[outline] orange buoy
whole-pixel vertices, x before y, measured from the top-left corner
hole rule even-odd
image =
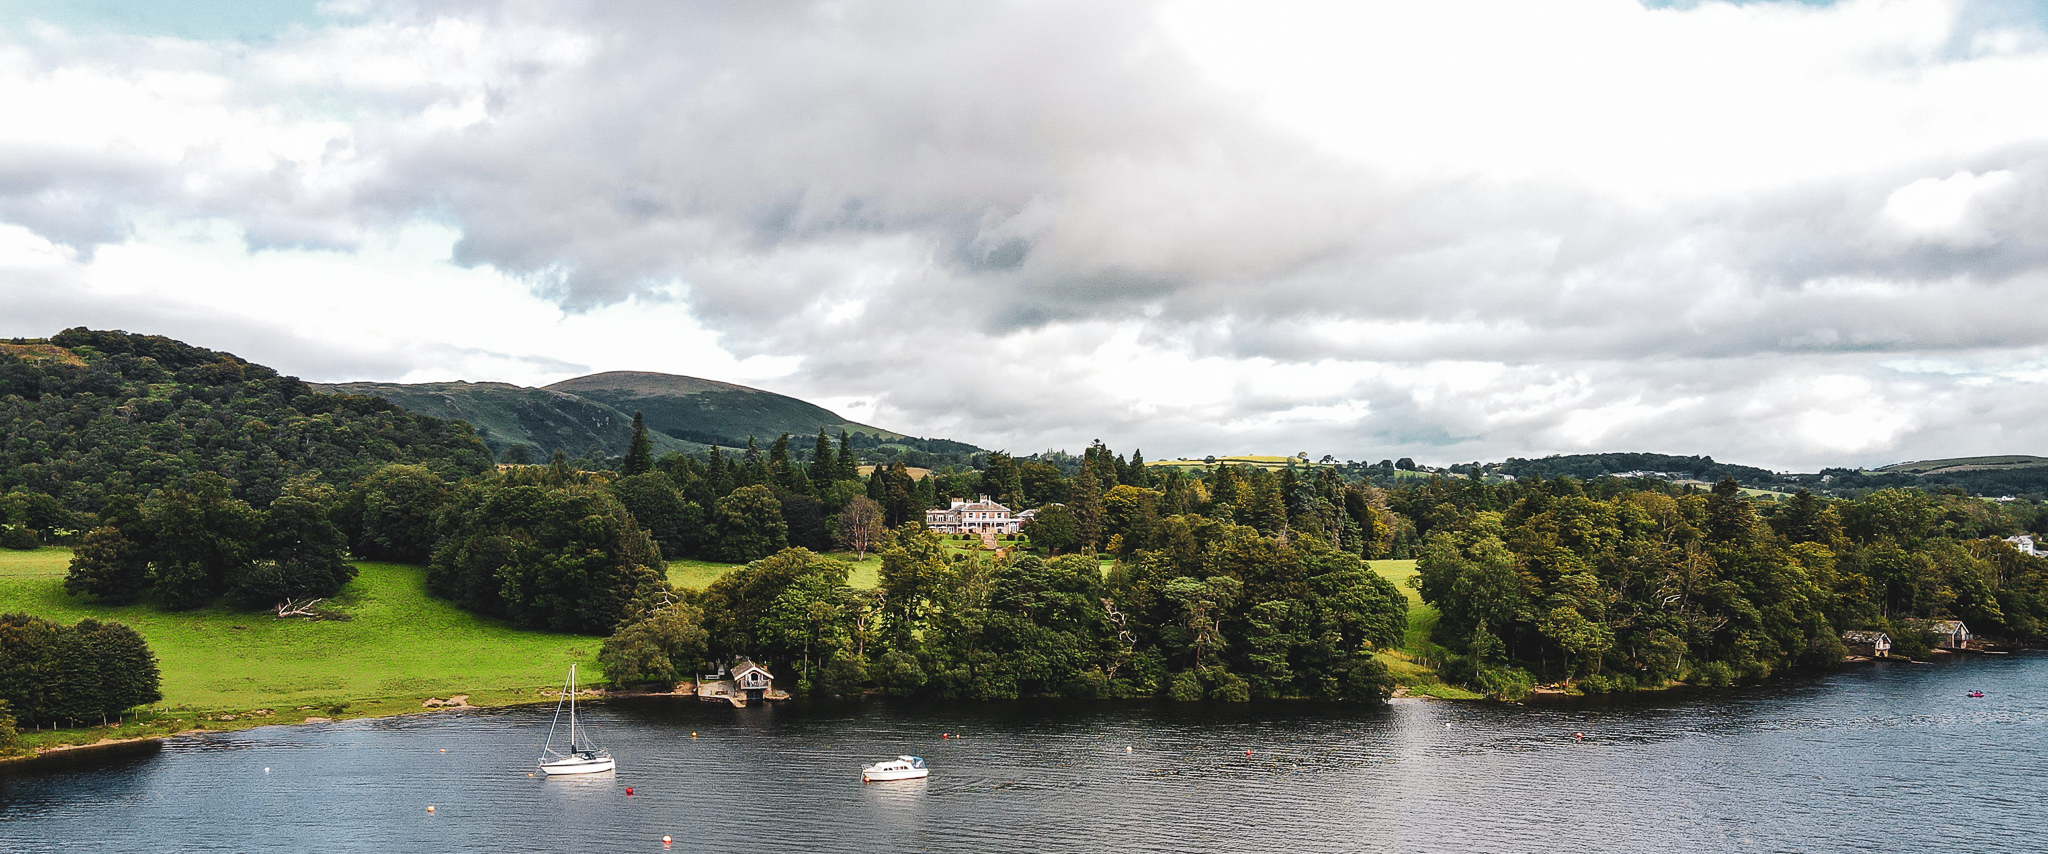
[[[690,734],[693,739],[698,738],[698,733],[694,731]]]
[[[432,805],[427,805],[426,811],[431,814],[435,812],[435,807]]]
[[[1583,732],[1575,732],[1574,735],[1575,741],[1583,741],[1584,736]]]

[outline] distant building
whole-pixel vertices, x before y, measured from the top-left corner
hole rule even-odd
[[[2025,554],[2036,556],[2043,556],[2044,552],[2039,549],[2031,535],[2027,534],[2023,534],[2005,538],[2005,542],[2013,545],[2015,549]]]
[[[926,526],[934,532],[951,534],[988,532],[1003,535],[1016,534],[1030,515],[1030,510],[1023,515],[1014,515],[1010,508],[990,500],[988,496],[982,494],[976,502],[954,499],[949,508],[926,510]]]
[[[1875,658],[1887,658],[1892,643],[1887,633],[1876,631],[1845,631],[1842,636],[1842,641],[1850,654]]]
[[[1907,623],[1916,630],[1931,632],[1935,637],[1936,648],[1958,650],[1967,649],[1974,636],[1961,620],[1912,620]]]

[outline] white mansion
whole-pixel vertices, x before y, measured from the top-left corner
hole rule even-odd
[[[1027,510],[1020,514],[1013,514],[1010,508],[995,502],[983,494],[977,501],[969,502],[962,499],[953,499],[949,508],[926,510],[925,525],[934,532],[952,534],[989,532],[1008,535],[1018,533],[1023,523],[1029,520],[1035,511]]]

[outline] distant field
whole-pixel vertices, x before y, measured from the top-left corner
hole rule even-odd
[[[1257,468],[1285,468],[1291,463],[1295,465],[1305,465],[1299,457],[1256,455],[1236,455],[1215,458],[1217,465],[1245,465]],[[1147,466],[1173,468],[1198,468],[1212,465],[1203,459],[1177,459],[1169,460],[1146,461]],[[1321,463],[1305,463],[1311,466],[1321,466]]]
[[[907,473],[915,480],[924,478],[930,475],[932,470],[925,468],[905,466]],[[874,469],[875,465],[862,465],[857,467],[857,473],[862,477],[870,476]]]
[[[143,605],[104,608],[67,596],[60,586],[71,556],[67,549],[47,548],[29,552],[0,551],[0,612],[23,612],[68,624],[89,616],[126,623],[142,634],[160,659],[165,708],[248,709],[400,699],[416,710],[420,699],[469,692],[478,701],[504,702],[559,683],[571,662],[593,663],[601,638],[522,630],[465,612],[427,594],[423,568],[362,562],[360,575],[332,605],[350,618],[345,621],[280,620],[265,613],[208,608],[190,612],[167,612]]]
[[[2048,458],[2028,455],[2002,455],[1943,459],[1907,462],[1881,467],[1873,471],[1922,475],[1935,472],[1992,470],[2048,466]]]

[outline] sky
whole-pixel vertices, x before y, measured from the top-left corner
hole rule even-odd
[[[319,381],[502,381],[534,386],[602,369],[663,371],[737,382],[810,399],[877,426],[1023,453],[1101,441],[1154,458],[1254,452],[1446,463],[1599,451],[1657,451],[1801,471],[1961,455],[2048,451],[2048,4],[2002,0],[1265,2],[387,2],[0,2],[0,336],[43,337],[76,325],[169,335]]]

